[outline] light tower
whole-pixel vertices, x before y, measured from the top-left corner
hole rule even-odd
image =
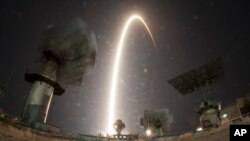
[[[125,124],[122,122],[123,121],[119,119],[117,120],[116,121],[113,126],[114,126],[115,129],[119,138],[120,134],[121,136],[121,131],[125,128]]]
[[[147,110],[144,111],[144,116],[145,117],[141,118],[141,124],[144,128],[146,137],[156,137],[160,136],[167,135],[169,131],[171,123],[173,122],[173,115],[170,114],[168,109],[166,107],[165,109]]]
[[[203,128],[207,128],[215,126],[218,126],[220,123],[220,107],[218,103],[215,103],[207,99],[207,95],[212,93],[211,92],[211,86],[218,82],[220,82],[224,77],[224,73],[222,60],[221,58],[217,58],[212,60],[207,63],[200,66],[190,71],[184,73],[174,78],[167,81],[183,95],[185,95],[196,92],[202,94],[204,99],[201,103],[201,105],[199,111],[197,111],[200,115],[200,123],[202,127]]]

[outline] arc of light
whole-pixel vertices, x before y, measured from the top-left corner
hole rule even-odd
[[[120,63],[122,52],[124,41],[127,34],[129,28],[131,24],[134,20],[138,20],[141,21],[147,30],[153,42],[155,49],[156,47],[156,45],[153,37],[150,31],[150,30],[145,22],[141,16],[137,15],[132,15],[128,20],[125,25],[122,32],[119,42],[118,47],[116,52],[115,61],[114,63],[111,84],[110,95],[109,104],[108,127],[108,132],[109,134],[113,133],[113,125],[112,127],[114,120],[115,102],[115,98],[117,86],[117,81],[119,70]]]

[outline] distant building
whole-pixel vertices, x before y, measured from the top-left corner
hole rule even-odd
[[[233,122],[235,122],[240,121],[242,117],[245,117],[250,115],[250,96],[245,96],[247,97],[241,97],[243,98],[236,99],[236,102],[226,107],[221,110],[221,115],[226,115],[227,119]]]
[[[228,120],[233,121],[240,117],[241,115],[236,103],[234,103],[222,109],[221,114],[222,115],[226,115],[227,117],[227,119],[230,119]]]
[[[237,105],[239,109],[241,116],[248,116],[250,112],[250,96],[245,96],[247,97],[240,98],[236,100]]]

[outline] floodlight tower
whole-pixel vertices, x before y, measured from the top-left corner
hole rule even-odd
[[[186,95],[194,92],[198,92],[202,94],[204,98],[204,99],[201,104],[200,108],[198,112],[200,115],[200,122],[202,127],[205,127],[217,125],[220,119],[220,110],[219,105],[212,102],[207,99],[206,95],[211,93],[211,86],[218,82],[220,82],[224,77],[223,65],[222,60],[221,58],[217,58],[209,62],[192,70],[178,76],[168,81],[171,85],[179,91],[182,95]]]
[[[125,124],[122,122],[123,121],[119,119],[117,120],[116,121],[113,126],[114,126],[115,129],[119,138],[120,134],[121,136],[121,131],[125,128]]]
[[[162,131],[163,129],[168,130],[165,128],[169,128],[171,123],[173,122],[173,116],[170,114],[168,109],[158,109],[156,110],[145,110],[144,112],[144,116],[145,117],[141,118],[141,125],[144,126],[145,134],[147,137],[158,136],[163,136],[164,132],[166,135],[168,131]]]

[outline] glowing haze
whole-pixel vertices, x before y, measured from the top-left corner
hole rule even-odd
[[[115,103],[117,86],[117,82],[119,71],[120,62],[122,55],[122,51],[126,35],[130,26],[133,21],[138,20],[143,23],[143,24],[147,30],[153,42],[155,49],[156,47],[156,45],[153,37],[147,25],[141,16],[137,15],[132,15],[127,21],[122,31],[116,53],[114,61],[115,61],[113,67],[112,77],[110,91],[109,103],[108,120],[108,128],[107,130],[109,134],[113,134],[114,133],[113,124],[115,121],[115,114],[114,116],[115,110]]]

